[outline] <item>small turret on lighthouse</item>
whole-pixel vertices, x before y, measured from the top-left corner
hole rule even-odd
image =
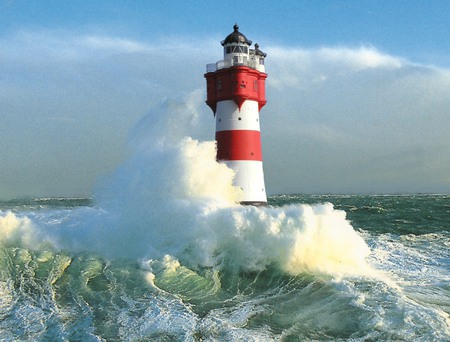
[[[217,160],[226,164],[235,171],[234,185],[241,188],[243,192],[242,204],[263,205],[267,203],[263,171],[259,112],[266,102],[265,95],[265,80],[268,76],[265,72],[264,59],[267,55],[259,50],[258,44],[254,44],[254,49],[250,48],[252,42],[239,32],[239,27],[235,23],[234,31],[221,42],[224,50],[224,59],[212,64],[207,64],[207,72],[205,76],[207,83],[207,104],[214,113],[216,124]]]

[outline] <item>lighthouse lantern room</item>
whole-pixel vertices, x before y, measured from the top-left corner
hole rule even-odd
[[[212,64],[207,64],[207,71],[205,75],[207,83],[207,104],[212,110],[215,116],[216,128],[215,136],[217,143],[217,160],[226,164],[235,171],[234,185],[243,190],[242,204],[263,205],[267,203],[263,171],[259,112],[266,102],[265,95],[265,80],[268,76],[265,72],[264,60],[266,56],[259,48],[258,43],[251,48],[252,42],[239,32],[239,27],[235,23],[234,31],[221,42],[224,50],[224,59]]]

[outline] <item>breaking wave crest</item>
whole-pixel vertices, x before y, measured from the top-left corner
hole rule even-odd
[[[216,267],[239,271],[260,271],[272,265],[291,275],[307,272],[331,274],[368,274],[372,271],[365,261],[370,251],[363,239],[348,222],[344,211],[335,210],[330,203],[311,205],[302,204],[279,207],[256,207],[239,205],[240,190],[232,186],[233,171],[225,165],[215,162],[215,143],[211,141],[200,142],[189,137],[182,137],[182,131],[174,135],[170,126],[173,119],[168,113],[159,116],[164,130],[158,130],[146,123],[156,116],[150,114],[140,122],[131,139],[133,148],[131,156],[111,175],[104,178],[96,190],[94,208],[81,208],[67,212],[67,217],[57,218],[54,212],[46,216],[34,213],[32,217],[19,217],[9,211],[0,216],[1,243],[17,243],[33,249],[45,242],[61,249],[96,252],[111,258],[137,258],[161,260],[167,255],[192,268]],[[178,115],[188,128],[191,114],[185,114],[184,107],[171,104],[172,115]],[[142,127],[148,127],[145,135]],[[173,134],[165,135],[168,130]]]

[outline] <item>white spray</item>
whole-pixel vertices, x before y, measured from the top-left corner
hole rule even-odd
[[[190,268],[209,267],[224,267],[246,271],[263,270],[271,264],[290,274],[313,272],[332,274],[369,274],[371,271],[365,260],[370,251],[364,241],[348,222],[343,211],[334,210],[332,205],[328,203],[317,205],[292,205],[284,207],[255,207],[238,205],[240,191],[232,186],[233,171],[215,161],[215,142],[200,142],[184,135],[194,129],[198,117],[195,103],[200,104],[198,92],[194,92],[185,104],[170,103],[166,108],[167,112],[148,114],[137,126],[131,135],[130,143],[132,150],[130,157],[111,175],[104,178],[96,190],[95,199],[97,208],[84,208],[70,213],[70,219],[61,221],[56,227],[45,220],[32,224],[24,218],[12,218],[10,213],[0,214],[0,231],[7,236],[17,236],[15,232],[32,229],[35,233],[17,242],[26,245],[34,244],[33,240],[39,239],[48,241],[58,248],[95,251],[109,257],[144,258],[163,260],[168,255]],[[4,244],[6,238],[1,238],[0,243]]]

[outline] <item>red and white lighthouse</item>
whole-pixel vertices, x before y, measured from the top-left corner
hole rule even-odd
[[[207,81],[207,105],[213,110],[216,122],[217,160],[226,164],[235,171],[234,185],[241,188],[243,192],[242,204],[263,205],[267,204],[263,170],[259,112],[266,102],[265,95],[265,80],[268,76],[265,72],[264,61],[266,54],[259,50],[258,43],[251,48],[252,42],[239,32],[239,27],[235,23],[234,31],[221,42],[224,50],[224,59],[215,63],[207,64],[207,73],[204,75]]]

